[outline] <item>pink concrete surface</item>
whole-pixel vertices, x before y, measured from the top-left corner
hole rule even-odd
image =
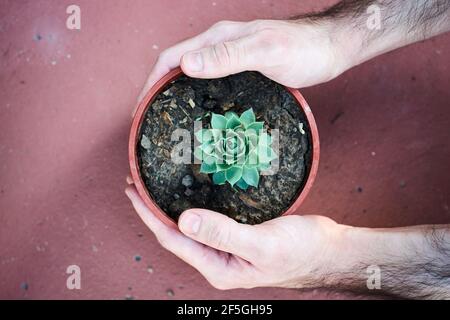
[[[128,296],[138,299],[266,298],[270,299],[353,298],[351,293],[320,290],[265,289],[222,291],[215,290],[193,269],[162,249],[134,212],[123,192],[128,171],[127,146],[131,110],[149,69],[160,51],[186,37],[194,35],[220,19],[248,20],[259,18],[279,18],[321,8],[332,1],[264,0],[147,0],[47,0],[24,1],[1,0],[0,8],[0,298],[51,299],[122,299]],[[450,35],[444,35],[383,56],[350,71],[330,83],[302,90],[315,114],[321,138],[321,162],[316,182],[300,213],[325,214],[341,223],[372,227],[388,227],[427,223],[450,223],[450,146],[448,141],[450,124]],[[66,7],[74,3],[81,7],[82,27],[79,32],[65,29]],[[65,269],[72,264],[81,266],[82,290],[67,290]]]

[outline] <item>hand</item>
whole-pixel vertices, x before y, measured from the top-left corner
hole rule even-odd
[[[267,286],[289,287],[295,288],[323,286],[322,276],[335,266],[335,259],[340,252],[337,247],[339,236],[346,229],[327,218],[318,216],[288,216],[279,218],[254,226],[240,224],[224,215],[204,209],[193,209],[185,211],[180,217],[178,225],[181,231],[168,227],[153,214],[144,203],[133,186],[128,186],[126,193],[140,217],[155,235],[162,246],[195,268],[217,289],[248,288]]]
[[[184,41],[162,52],[153,68],[139,97],[139,102],[146,93],[161,77],[172,69],[181,65],[185,74],[197,78],[217,78],[248,70],[258,71],[273,80],[287,86],[296,88],[309,86],[325,82],[335,77],[351,66],[346,64],[348,60],[342,58],[343,54],[332,38],[331,26],[327,23],[312,23],[300,20],[295,21],[257,20],[250,22],[235,22],[223,21],[216,24],[206,31],[190,39]]]

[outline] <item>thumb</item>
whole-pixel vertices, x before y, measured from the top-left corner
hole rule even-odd
[[[186,75],[193,77],[198,78],[218,78],[248,70],[256,70],[254,64],[256,60],[252,55],[249,44],[252,40],[252,36],[250,36],[231,41],[223,42],[198,50],[189,52],[183,55],[180,65]]]
[[[193,239],[206,245],[222,251],[234,254],[249,261],[253,260],[258,255],[260,242],[257,228],[253,226],[241,224],[230,218],[220,213],[202,209],[191,209],[184,212],[180,217],[178,223],[180,229],[184,234]]]

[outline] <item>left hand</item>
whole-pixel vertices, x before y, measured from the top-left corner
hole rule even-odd
[[[218,78],[248,70],[257,71],[269,78],[283,85],[297,88],[310,86],[325,82],[334,78],[352,66],[352,61],[344,46],[334,39],[338,29],[333,23],[315,23],[307,20],[258,20],[246,22],[220,21],[204,32],[192,38],[183,41],[161,52],[149,75],[145,85],[138,99],[139,102],[154,84],[170,70],[180,66],[185,74],[191,77],[207,79]]]

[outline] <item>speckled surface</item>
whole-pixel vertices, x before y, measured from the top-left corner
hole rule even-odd
[[[162,249],[134,212],[123,192],[128,171],[127,144],[131,110],[149,69],[160,50],[186,37],[194,35],[217,20],[228,19],[280,18],[322,7],[329,1],[266,0],[162,1],[127,0],[27,1],[2,0],[0,6],[0,298],[63,299],[97,298],[110,299],[245,298],[350,298],[352,294],[322,290],[303,291],[280,289],[235,290],[224,292],[213,289],[196,271]],[[391,53],[352,70],[330,83],[302,90],[315,114],[321,138],[321,162],[316,182],[301,211],[328,216],[340,222],[359,226],[383,227],[450,222],[450,146],[448,142],[450,122],[449,102],[450,98],[450,34]],[[81,7],[82,25],[80,32],[65,29],[66,7],[74,2]],[[65,269],[73,263],[81,267],[81,290],[67,290]]]

